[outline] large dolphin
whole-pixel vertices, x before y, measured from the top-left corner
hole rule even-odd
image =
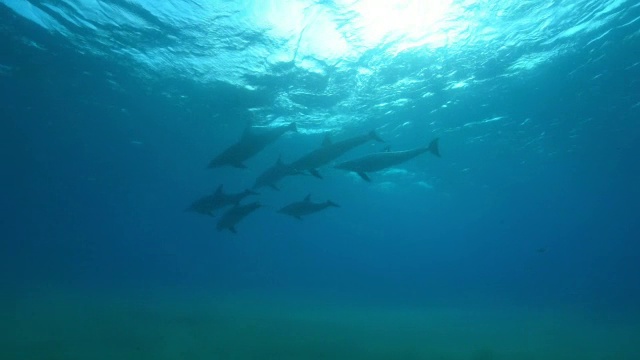
[[[329,207],[340,207],[339,205],[329,200],[325,202],[321,203],[316,203],[312,202],[308,194],[302,201],[294,202],[281,208],[278,212],[284,214],[294,217],[302,221],[302,216],[311,214],[325,209]]]
[[[252,188],[253,189],[257,189],[268,186],[275,190],[279,190],[277,183],[283,178],[287,176],[305,174],[301,171],[297,170],[293,168],[289,165],[282,162],[281,158],[279,157],[275,164],[268,168],[261,174],[257,178]]]
[[[402,151],[391,151],[375,153],[353,160],[344,162],[335,166],[335,168],[355,172],[366,181],[370,182],[371,180],[366,173],[378,171],[384,169],[400,164],[428,151],[439,158],[440,156],[438,145],[439,139],[436,138],[427,146],[415,149]]]
[[[318,167],[325,165],[338,158],[349,151],[372,140],[380,142],[384,142],[377,134],[374,129],[367,134],[336,142],[332,142],[329,135],[326,136],[321,147],[303,156],[291,164],[292,168],[302,171],[308,171],[313,175],[319,178],[323,178],[317,170]]]
[[[253,202],[248,204],[242,205],[236,205],[225,212],[220,219],[217,224],[217,230],[220,231],[226,229],[230,230],[233,234],[237,233],[235,226],[243,219],[251,213],[261,207],[261,204],[258,202]]]
[[[209,163],[208,167],[213,168],[225,166],[230,166],[240,168],[246,168],[244,162],[262,150],[268,145],[274,142],[285,133],[289,131],[293,131],[297,132],[297,128],[295,122],[290,123],[290,124],[273,128],[258,128],[250,126],[246,128],[242,136],[238,141],[227,148],[213,159]]]
[[[185,211],[191,211],[206,215],[213,216],[216,210],[232,205],[237,205],[246,197],[252,195],[257,195],[259,194],[248,189],[242,192],[234,193],[225,193],[223,190],[223,186],[221,183],[213,194],[202,197],[191,204]]]

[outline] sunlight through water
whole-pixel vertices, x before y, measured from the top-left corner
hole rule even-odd
[[[472,25],[467,19],[473,17],[473,13],[465,12],[465,4],[454,4],[453,0],[429,1],[412,0],[396,1],[351,1],[341,0],[327,6],[313,6],[300,1],[275,1],[254,3],[251,21],[264,27],[275,39],[286,39],[291,53],[285,54],[281,53],[270,59],[274,61],[291,61],[307,56],[334,63],[344,60],[356,61],[367,51],[378,48],[384,48],[386,54],[392,57],[405,50],[422,47],[430,49],[435,49],[451,45],[464,38],[464,31]],[[298,65],[305,66],[304,59]]]
[[[364,121],[363,109],[368,109],[367,119],[388,117],[421,104],[429,114],[456,107],[458,99],[443,99],[442,94],[454,92],[467,94],[479,85],[496,88],[505,77],[518,78],[583,48],[599,52],[617,28],[632,26],[637,20],[626,0],[579,0],[568,2],[545,0],[516,1],[510,0],[483,1],[479,0],[361,0],[179,1],[164,2],[140,0],[120,1],[68,0],[54,1],[0,0],[17,14],[52,33],[62,34],[82,52],[110,58],[134,70],[140,78],[150,82],[176,78],[208,86],[222,83],[253,93],[265,92],[275,100],[269,105],[256,108],[254,114],[265,123],[299,121],[302,131],[318,132]],[[465,124],[450,124],[454,129]]]

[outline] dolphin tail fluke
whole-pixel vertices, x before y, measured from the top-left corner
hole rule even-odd
[[[254,191],[251,189],[247,189],[246,188],[245,193],[247,196],[250,195],[259,195],[259,193],[255,191]],[[254,189],[256,188],[254,185]]]
[[[375,130],[371,130],[369,133],[370,138],[378,142],[386,143],[385,142],[385,141],[379,136]]]
[[[438,157],[441,157],[439,150],[439,138],[434,138],[436,139],[432,140],[428,146],[427,150],[434,155]]]
[[[334,202],[330,200],[328,200],[327,203],[327,205],[332,207],[336,207],[340,208],[341,206]]]

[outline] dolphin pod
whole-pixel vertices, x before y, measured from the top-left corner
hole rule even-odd
[[[268,187],[278,190],[278,182],[287,176],[302,175],[312,175],[318,178],[323,178],[317,169],[331,164],[350,151],[369,142],[384,142],[373,129],[369,133],[334,142],[329,135],[325,136],[321,146],[311,151],[290,163],[285,163],[279,156],[276,162],[257,177],[252,189]],[[236,193],[225,193],[221,184],[212,195],[205,196],[192,203],[186,210],[213,216],[216,210],[229,207],[221,216],[216,227],[220,231],[227,229],[233,233],[237,233],[236,225],[263,205],[256,201],[246,204],[241,204],[244,198],[259,194],[249,189]],[[211,160],[209,168],[228,166],[239,168],[246,168],[244,162],[258,153],[289,131],[297,132],[296,123],[270,128],[247,127],[238,141],[227,148]],[[334,168],[356,173],[367,182],[372,182],[368,174],[401,164],[428,152],[440,158],[439,138],[435,138],[427,146],[401,151],[387,151],[374,153],[333,165]],[[310,193],[301,201],[295,201],[284,206],[276,212],[301,220],[305,216],[319,212],[331,207],[341,207],[330,200],[323,202],[312,202]]]

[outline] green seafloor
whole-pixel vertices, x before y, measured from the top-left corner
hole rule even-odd
[[[585,309],[557,308],[534,309],[504,305],[487,305],[488,301],[470,301],[468,306],[363,304],[356,301],[313,297],[297,298],[287,295],[262,294],[204,295],[176,298],[171,290],[161,294],[148,295],[82,293],[67,291],[16,297],[4,300],[0,321],[1,332],[0,359],[298,359],[424,359],[457,360],[543,359],[620,360],[640,359],[640,317],[636,314],[611,315]]]

